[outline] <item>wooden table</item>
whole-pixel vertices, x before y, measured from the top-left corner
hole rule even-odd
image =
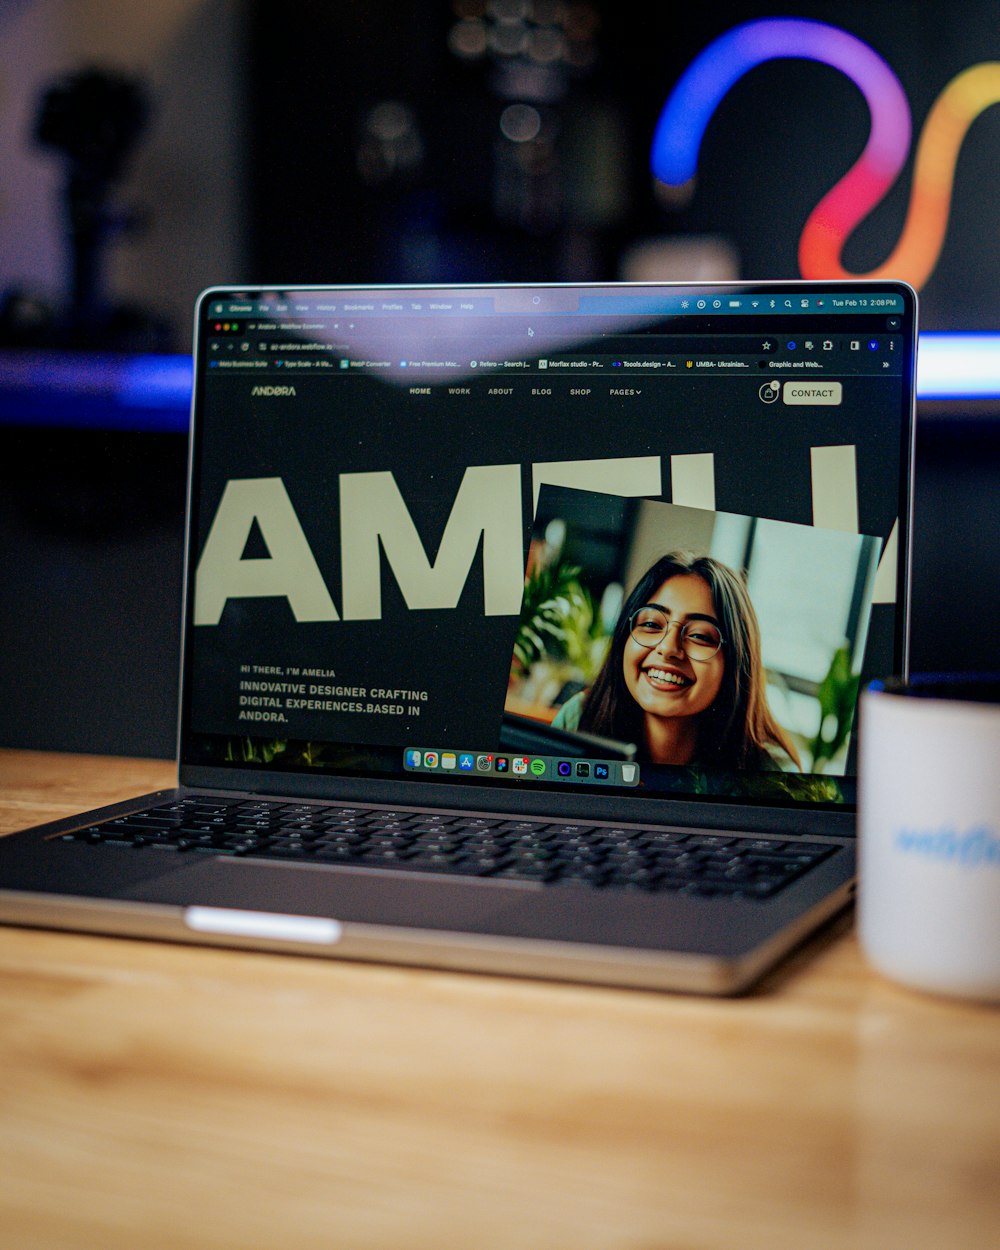
[[[982,1250],[1000,1244],[1000,1011],[913,994],[883,981],[864,968],[848,920],[837,921],[746,999],[722,1001],[0,928],[0,1244],[4,1249],[335,1250],[521,1250],[756,1250]],[[172,782],[167,763],[0,751],[0,833]]]

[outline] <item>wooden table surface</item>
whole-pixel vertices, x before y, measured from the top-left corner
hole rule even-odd
[[[351,1250],[521,1250],[756,1250],[985,1250],[1000,1243],[1000,1011],[916,994],[889,984],[865,969],[848,919],[841,918],[748,996],[734,1001],[605,989],[0,928],[0,1245],[5,1250],[168,1248],[172,1250]],[[0,751],[0,833],[172,783],[172,765],[158,762]]]

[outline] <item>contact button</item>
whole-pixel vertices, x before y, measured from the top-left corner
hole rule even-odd
[[[785,381],[782,392],[783,402],[787,405],[819,405],[836,406],[842,403],[842,383],[838,381],[803,381]]]

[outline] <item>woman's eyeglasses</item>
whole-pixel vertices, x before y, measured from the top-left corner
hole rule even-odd
[[[700,620],[694,620],[683,623],[672,621],[664,611],[655,605],[647,605],[638,609],[629,620],[630,637],[640,646],[649,649],[657,647],[672,626],[678,626],[678,642],[683,651],[691,661],[706,662],[713,658],[724,644],[724,640],[718,628],[712,623]]]

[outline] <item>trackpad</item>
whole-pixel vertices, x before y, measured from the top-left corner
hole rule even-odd
[[[241,859],[189,863],[154,881],[142,883],[127,892],[132,900],[188,907],[201,906],[331,918],[339,921],[441,930],[490,931],[489,920],[508,911],[537,887],[519,883],[496,883],[474,878],[455,880],[391,872],[264,863]]]

